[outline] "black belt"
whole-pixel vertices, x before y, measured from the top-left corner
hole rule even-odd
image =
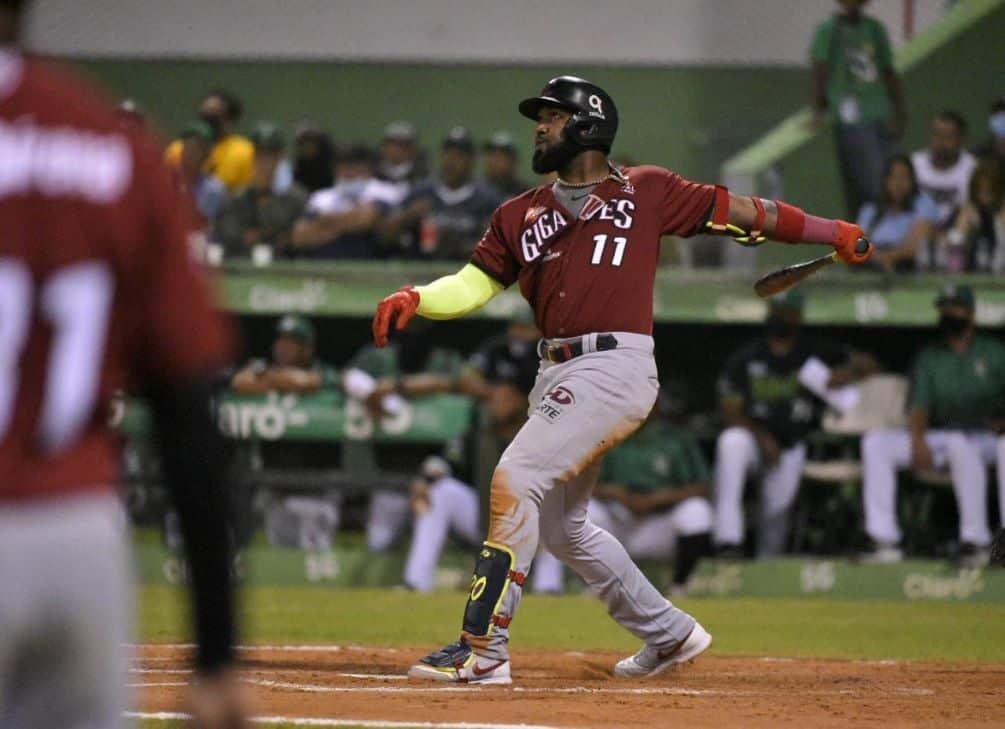
[[[549,345],[545,339],[540,340],[538,350],[541,358],[554,363],[564,363],[585,353],[583,344],[584,336],[569,342]],[[616,349],[618,345],[616,337],[610,333],[597,335],[595,351],[607,351]]]

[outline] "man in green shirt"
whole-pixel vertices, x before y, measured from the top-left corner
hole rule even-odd
[[[666,559],[674,557],[674,572],[670,595],[680,597],[699,558],[710,551],[710,534],[713,524],[713,514],[709,498],[709,468],[692,434],[652,415],[648,422],[636,434],[605,457],[603,469],[588,510],[590,520],[616,537],[633,558]]]
[[[867,0],[839,0],[842,11],[820,24],[815,33],[810,50],[813,72],[815,122],[820,123],[826,118],[833,125],[848,215],[854,219],[862,204],[879,198],[883,168],[886,161],[897,150],[897,142],[906,124],[906,112],[899,80],[894,68],[892,50],[884,27],[879,21],[861,12]]]
[[[999,459],[999,497],[1005,497],[1002,450],[994,431],[999,430],[1005,387],[1005,347],[996,339],[976,331],[974,293],[969,287],[949,284],[936,300],[941,339],[919,352],[912,371],[909,401],[909,428],[870,430],[861,441],[864,476],[863,495],[867,532],[875,548],[865,556],[866,562],[889,563],[901,560],[900,530],[896,522],[896,470],[909,467],[919,473],[949,466],[960,517],[960,563],[970,565],[986,565],[991,538],[986,505],[987,478],[986,463]]]
[[[242,394],[264,394],[270,392],[301,394],[310,394],[327,387],[335,387],[339,384],[336,370],[320,361],[314,354],[315,332],[313,324],[306,318],[296,315],[286,315],[278,323],[270,360],[252,359],[231,377],[230,386],[233,391]]]

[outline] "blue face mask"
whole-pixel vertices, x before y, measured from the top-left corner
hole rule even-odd
[[[992,115],[989,119],[989,127],[993,135],[1000,138],[1005,138],[1005,111],[1001,111]]]

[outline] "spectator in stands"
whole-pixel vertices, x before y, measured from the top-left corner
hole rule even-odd
[[[211,128],[213,145],[205,167],[206,172],[214,175],[222,181],[230,193],[250,183],[253,173],[254,147],[248,139],[236,133],[236,126],[243,113],[243,103],[235,96],[224,89],[215,89],[206,95],[199,106],[198,117]],[[170,164],[177,165],[181,157],[181,140],[176,140],[167,148],[166,157]]]
[[[180,189],[194,204],[192,230],[205,230],[227,199],[227,190],[223,183],[211,173],[206,171],[206,161],[211,153],[213,142],[212,131],[203,121],[195,121],[185,128],[179,136],[180,150],[179,164],[176,170]]]
[[[531,186],[518,177],[516,170],[518,159],[518,150],[511,134],[504,131],[494,133],[483,146],[485,174],[484,181],[489,185],[493,187],[506,199],[514,197],[528,190]]]
[[[299,125],[295,132],[293,160],[293,180],[310,194],[323,189],[331,188],[334,184],[335,156],[335,145],[330,136],[314,124],[307,122]]]
[[[719,436],[716,449],[715,500],[716,521],[714,538],[721,556],[740,557],[744,540],[743,491],[748,475],[757,475],[762,485],[757,550],[760,557],[782,553],[788,536],[788,517],[797,493],[806,456],[805,438],[818,419],[825,399],[832,390],[876,370],[873,359],[826,340],[807,336],[802,331],[804,299],[799,290],[791,290],[770,300],[764,335],[733,353],[727,361],[719,381],[721,411],[726,428]]]
[[[897,151],[897,143],[906,126],[906,111],[900,82],[894,67],[891,46],[885,29],[881,22],[861,12],[867,0],[838,0],[842,11],[818,25],[811,45],[810,54],[813,67],[813,104],[815,124],[819,125],[826,115],[833,126],[848,215],[854,217],[863,203],[880,197],[882,172],[885,161]]]
[[[376,229],[398,197],[392,185],[375,179],[373,171],[374,159],[372,151],[364,144],[355,144],[338,153],[336,167],[336,184],[331,188],[319,191],[310,196],[304,216],[294,225],[292,239],[293,247],[312,258],[339,259],[367,259],[375,257],[377,250]]]
[[[875,202],[866,203],[858,214],[858,224],[866,233],[876,248],[872,262],[877,266],[887,271],[905,272],[914,270],[916,257],[934,233],[938,212],[934,202],[919,189],[911,160],[907,156],[898,154],[891,157],[887,163],[883,178],[883,188],[880,198]]]
[[[280,251],[290,246],[293,226],[303,211],[308,194],[296,184],[281,192],[275,191],[277,172],[284,159],[285,141],[279,128],[269,122],[257,125],[251,137],[255,149],[254,174],[251,183],[223,206],[215,221],[212,240],[223,245],[227,257],[247,257],[254,246],[265,245]]]
[[[1005,198],[1005,175],[999,162],[994,157],[986,157],[979,162],[971,178],[967,202],[963,204],[954,226],[947,236],[949,252],[950,269],[999,273],[1005,270]]]
[[[862,440],[863,498],[867,533],[874,547],[863,559],[872,563],[890,563],[902,560],[901,535],[896,516],[896,471],[910,467],[916,474],[949,467],[959,514],[960,563],[975,566],[986,564],[991,537],[987,514],[987,477],[985,464],[996,459],[996,438],[990,430],[992,422],[999,419],[1005,390],[1005,347],[996,338],[979,333],[976,328],[974,293],[969,287],[949,284],[936,299],[940,340],[920,351],[912,369],[909,402],[909,428],[870,430]]]
[[[709,471],[705,458],[691,432],[673,425],[659,414],[657,405],[644,426],[629,439],[604,457],[600,476],[588,508],[589,520],[614,535],[635,559],[674,560],[673,576],[668,596],[679,599],[686,591],[686,584],[699,559],[710,551],[710,535],[714,519],[710,502]]]
[[[993,103],[988,120],[989,135],[987,139],[973,149],[973,154],[980,159],[991,158],[998,162],[1001,167],[1005,170],[1005,96]]]
[[[933,120],[929,147],[917,151],[911,156],[920,189],[935,201],[939,215],[937,226],[943,230],[952,225],[958,210],[966,199],[971,176],[976,166],[976,158],[963,148],[967,130],[966,120],[957,112],[949,110],[939,113]]]
[[[476,154],[474,141],[470,133],[462,127],[454,127],[442,142],[439,177],[419,184],[404,201],[398,211],[389,216],[382,230],[384,238],[392,244],[396,242],[408,250],[414,257],[441,259],[468,259],[486,227],[490,216],[500,201],[498,192],[473,178]]]
[[[417,144],[417,133],[414,125],[406,121],[396,121],[385,127],[380,149],[380,159],[377,170],[377,177],[395,187],[401,200],[405,199],[418,183],[426,179],[429,174],[428,162]]]
[[[325,388],[337,387],[339,380],[335,370],[318,359],[315,354],[315,329],[308,319],[295,315],[286,315],[278,323],[270,360],[253,359],[233,375],[230,381],[231,390],[241,394],[262,394],[270,392],[290,393],[303,395],[313,393]]]

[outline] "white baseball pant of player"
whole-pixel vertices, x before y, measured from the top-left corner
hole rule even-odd
[[[949,468],[960,517],[959,540],[986,547],[991,541],[987,510],[987,481],[986,464],[998,461],[999,497],[1005,495],[1002,467],[1005,463],[1005,448],[994,435],[986,431],[929,430],[925,437],[937,468]],[[867,533],[873,540],[882,544],[897,544],[902,536],[896,517],[896,471],[910,467],[912,457],[911,436],[905,428],[872,430],[863,437],[861,448],[864,475],[863,484],[863,498]]]
[[[747,476],[756,473],[760,475],[761,489],[758,531],[758,555],[763,557],[780,554],[784,549],[789,527],[788,518],[799,487],[806,456],[805,444],[801,443],[782,451],[778,463],[765,469],[755,438],[748,429],[740,427],[729,427],[722,432],[717,441],[715,471],[715,528],[714,539],[717,544],[741,545],[744,537],[743,491]]]
[[[0,727],[30,727],[34,729],[113,729],[123,726],[122,712],[126,709],[126,651],[132,614],[125,516],[114,494],[100,494],[33,504],[0,506],[0,637]]]
[[[589,518],[594,524],[615,536],[626,548],[630,556],[639,559],[666,559],[673,556],[678,537],[698,535],[712,530],[714,517],[712,507],[705,498],[691,497],[681,502],[671,509],[660,513],[640,517],[635,515],[622,503],[591,499],[588,509]]]
[[[621,625],[648,644],[664,651],[687,639],[695,624],[694,618],[672,605],[644,576],[617,539],[588,520],[589,497],[600,471],[600,457],[639,428],[653,406],[659,388],[651,336],[616,332],[617,349],[597,352],[595,333],[581,338],[585,354],[563,363],[543,362],[530,399],[530,416],[502,456],[493,476],[489,542],[507,547],[515,555],[512,569],[525,575],[541,541],[557,557],[574,570],[606,605],[609,614]],[[485,640],[471,642],[477,653],[496,660],[508,660],[508,627],[496,626]],[[523,590],[514,582],[508,588],[496,613],[504,619],[513,617]],[[561,339],[549,342],[556,345],[573,340]]]
[[[391,548],[406,526],[411,513],[411,501],[407,493],[387,490],[375,490],[371,497],[366,527],[367,548],[372,552],[381,552]]]
[[[452,477],[443,477],[429,487],[427,509],[415,517],[412,538],[404,573],[404,580],[407,585],[421,592],[431,592],[435,587],[435,572],[448,534],[452,531],[472,543],[478,543],[482,535],[479,522],[480,514],[478,494],[473,488]],[[562,592],[564,580],[562,563],[543,548],[536,556],[531,573],[534,592]]]

